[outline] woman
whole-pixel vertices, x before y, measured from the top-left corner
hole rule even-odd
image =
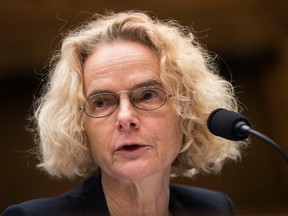
[[[240,157],[239,143],[221,139],[210,134],[206,125],[207,118],[211,111],[220,107],[237,111],[237,104],[231,84],[220,77],[206,52],[193,38],[193,34],[173,21],[164,23],[141,12],[130,11],[102,16],[97,15],[92,20],[68,34],[63,41],[61,49],[53,58],[50,75],[43,96],[37,101],[34,119],[36,124],[37,142],[41,161],[39,166],[53,176],[72,178],[78,176],[88,178],[80,188],[55,198],[33,200],[9,207],[2,215],[118,215],[153,215],[157,216],[180,215],[233,215],[234,211],[232,202],[222,193],[191,187],[170,184],[170,176],[191,176],[201,172],[219,172],[224,162],[229,159],[235,160]]]

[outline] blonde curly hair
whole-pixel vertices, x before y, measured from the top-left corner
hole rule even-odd
[[[98,168],[93,159],[90,151],[88,141],[84,131],[83,113],[78,110],[85,101],[83,89],[83,64],[85,60],[100,43],[114,41],[119,39],[133,41],[146,45],[158,54],[160,61],[160,78],[165,89],[174,95],[173,100],[174,109],[181,118],[181,128],[184,134],[182,150],[172,165],[171,175],[181,175],[192,176],[199,172],[219,172],[227,159],[235,160],[240,158],[239,143],[222,139],[213,135],[209,132],[206,124],[207,118],[211,111],[220,107],[238,112],[237,100],[235,96],[233,86],[219,75],[208,52],[197,43],[191,31],[174,21],[161,21],[142,12],[136,11],[128,11],[119,13],[110,13],[106,15],[95,15],[93,18],[72,31],[68,32],[62,43],[62,47],[53,56],[47,82],[41,96],[35,103],[35,111],[33,119],[40,162],[38,166],[44,169],[52,176],[73,178],[77,176],[86,177],[93,174]]]

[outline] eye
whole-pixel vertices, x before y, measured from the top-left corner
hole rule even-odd
[[[105,107],[105,101],[101,99],[98,99],[93,102],[94,106],[94,107],[99,108],[103,107],[104,105]]]
[[[147,90],[143,91],[141,95],[140,96],[142,97],[138,98],[141,100],[139,101],[143,101],[152,100],[154,98],[160,97],[159,96],[159,95],[157,91],[153,90],[149,89],[151,90]]]
[[[93,107],[93,109],[103,109],[111,107],[109,106],[114,106],[116,102],[114,101],[116,100],[112,95],[106,94],[99,94],[94,96],[90,99],[89,100],[90,107]]]
[[[142,104],[157,104],[162,102],[165,96],[163,92],[159,89],[155,88],[148,88],[150,87],[146,88],[138,89],[138,90],[134,92],[133,96],[133,100],[134,104],[141,105],[142,107]]]

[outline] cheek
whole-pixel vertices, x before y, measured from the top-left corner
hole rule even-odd
[[[170,139],[174,141],[175,142],[171,145],[175,145],[174,146],[175,151],[177,148],[177,156],[178,154],[179,153],[182,146],[183,140],[183,133],[180,127],[180,117],[176,117],[172,122],[173,126],[171,125],[168,130],[170,130],[171,134],[171,135]]]
[[[86,118],[84,122],[84,126],[87,137],[90,143],[91,142],[101,142],[102,139],[106,137],[108,139],[107,134],[111,134],[113,132],[111,131],[113,128],[108,126],[112,124],[107,124],[108,119],[107,121],[105,118],[106,122],[102,122],[104,121],[102,119]]]
[[[93,140],[96,138],[94,137],[96,133],[93,132],[97,131],[97,127],[96,129],[95,127],[89,119],[86,119],[84,123],[85,132],[88,140],[89,146],[91,142],[91,140]]]
[[[91,119],[87,120],[86,120],[84,124],[85,128],[85,132],[88,140],[88,144],[93,156],[95,160],[100,157],[97,153],[101,152],[105,152],[102,150],[109,147],[108,146],[104,144],[107,143],[107,139],[111,136],[106,135],[110,133],[107,127],[100,126],[104,124],[102,124],[94,119],[90,120]],[[106,151],[108,149],[104,150]]]
[[[155,128],[154,132],[156,139],[156,143],[160,143],[158,144],[162,145],[161,148],[164,152],[168,152],[168,154],[174,156],[172,157],[177,156],[181,149],[182,145],[183,138],[183,134],[180,128],[180,119],[172,116],[173,117],[166,116],[166,117],[163,122],[153,127]]]
[[[178,125],[173,126],[175,127],[172,126],[167,129],[166,134],[167,138],[167,142],[170,144],[168,146],[177,156],[180,151],[182,144],[183,138],[183,134],[180,129]]]

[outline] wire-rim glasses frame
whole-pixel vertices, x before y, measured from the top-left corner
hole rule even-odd
[[[147,111],[152,111],[161,108],[166,102],[168,98],[174,95],[167,93],[162,89],[158,87],[152,86],[147,86],[143,87],[137,89],[133,91],[120,91],[116,93],[105,92],[101,93],[97,93],[89,97],[85,102],[80,110],[83,110],[89,117],[96,118],[102,118],[110,115],[119,107],[120,103],[120,99],[119,94],[124,93],[128,93],[130,102],[134,107],[140,110]]]

